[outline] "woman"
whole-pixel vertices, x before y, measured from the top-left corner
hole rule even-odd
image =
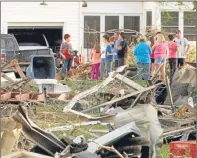
[[[151,77],[155,76],[154,75],[155,70],[154,57],[154,50],[152,50],[152,54],[150,55],[151,61]],[[150,40],[151,43],[150,44],[151,50],[153,46],[155,42],[155,41],[154,37],[151,37]]]
[[[69,34],[65,34],[64,37],[65,42],[62,42],[61,46],[60,47],[60,54],[63,59],[63,63],[62,70],[60,72],[62,77],[66,77],[68,72],[72,66],[73,54],[72,46],[70,42],[70,40],[71,36]]]
[[[146,37],[142,36],[139,38],[139,42],[136,46],[134,50],[134,55],[136,56],[137,70],[137,75],[139,80],[143,80],[142,79],[149,81],[147,80],[150,80],[150,67],[151,61],[150,56],[152,52],[151,48],[150,47],[146,42]]]
[[[101,48],[101,52],[100,67],[100,78],[101,80],[104,79],[105,75],[105,63],[106,49],[107,44],[109,40],[109,36],[108,35],[104,35],[103,38],[103,46]]]
[[[92,67],[91,72],[92,80],[98,80],[99,76],[99,72],[100,60],[101,53],[100,52],[100,47],[98,43],[97,42],[94,46],[94,47],[91,54],[92,63]]]
[[[177,66],[177,56],[178,46],[176,42],[174,42],[174,36],[171,34],[168,35],[169,41],[168,45],[169,49],[169,57],[168,55],[169,60],[168,58],[170,69],[170,84],[172,83],[172,79]]]
[[[155,37],[157,38],[155,44],[153,45],[152,50],[154,50],[154,56],[155,70],[158,70],[160,66],[159,74],[160,72],[159,79],[160,81],[164,81],[165,79],[165,68],[166,58],[168,50],[167,44],[166,44],[164,36],[161,34],[159,34]]]

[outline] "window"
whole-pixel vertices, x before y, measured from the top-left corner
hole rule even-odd
[[[105,16],[105,31],[107,31],[115,29],[119,29],[119,16]],[[114,34],[109,32],[108,35],[110,36],[114,36],[112,35]]]
[[[151,27],[152,25],[152,11],[147,11],[146,14],[146,27]]]
[[[196,39],[196,12],[184,12],[184,37],[186,38],[190,41],[195,41]]]
[[[84,16],[84,48],[93,48],[94,44],[97,42],[101,43],[100,42],[100,16]]]
[[[165,11],[161,12],[161,21],[162,29],[166,31],[167,32],[175,32],[175,29],[176,31],[179,27],[179,12],[172,12]]]
[[[140,29],[140,16],[124,16],[124,29],[129,29],[131,30],[138,31],[139,33]],[[129,30],[126,32],[125,30],[125,35],[126,41],[130,44],[132,40],[132,36],[136,34],[134,33],[130,33]]]

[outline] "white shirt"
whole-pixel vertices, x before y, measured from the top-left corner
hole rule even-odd
[[[105,58],[106,56],[106,46],[103,45],[101,48],[101,58]]]
[[[185,38],[181,38],[179,39],[175,39],[176,44],[177,42],[178,47],[178,51],[177,58],[185,58],[184,54],[186,50],[185,51],[186,46],[190,45],[189,44],[187,39]]]

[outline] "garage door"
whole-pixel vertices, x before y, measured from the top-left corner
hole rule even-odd
[[[23,35],[26,33],[31,33],[41,35],[43,34],[46,38],[50,47],[51,48],[52,48],[54,52],[59,52],[59,47],[62,41],[63,29],[63,23],[8,23],[8,33],[11,34],[15,35],[16,39],[22,43],[24,43],[28,42],[28,40],[23,38],[26,36],[20,36]],[[25,40],[27,41],[24,41]]]

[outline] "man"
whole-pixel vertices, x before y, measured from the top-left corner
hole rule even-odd
[[[121,67],[119,66],[124,66],[125,64],[125,58],[128,48],[128,46],[126,42],[125,41],[125,37],[123,33],[121,33],[120,35],[119,33],[119,38],[118,38],[120,41],[120,45],[119,43],[117,47],[118,49],[118,66]]]
[[[176,30],[176,35],[177,39],[175,39],[176,44],[177,42],[178,48],[178,52],[177,57],[178,59],[177,64],[178,68],[181,68],[184,64],[187,53],[189,52],[190,46],[187,39],[183,37],[182,38],[182,34],[180,30],[178,30],[177,32]]]
[[[118,50],[117,46],[120,44],[120,40],[118,39],[119,37],[119,32],[115,32],[114,35],[115,40],[114,45],[114,53],[116,53],[115,57],[114,55],[115,64],[115,68],[119,67],[118,66]]]

